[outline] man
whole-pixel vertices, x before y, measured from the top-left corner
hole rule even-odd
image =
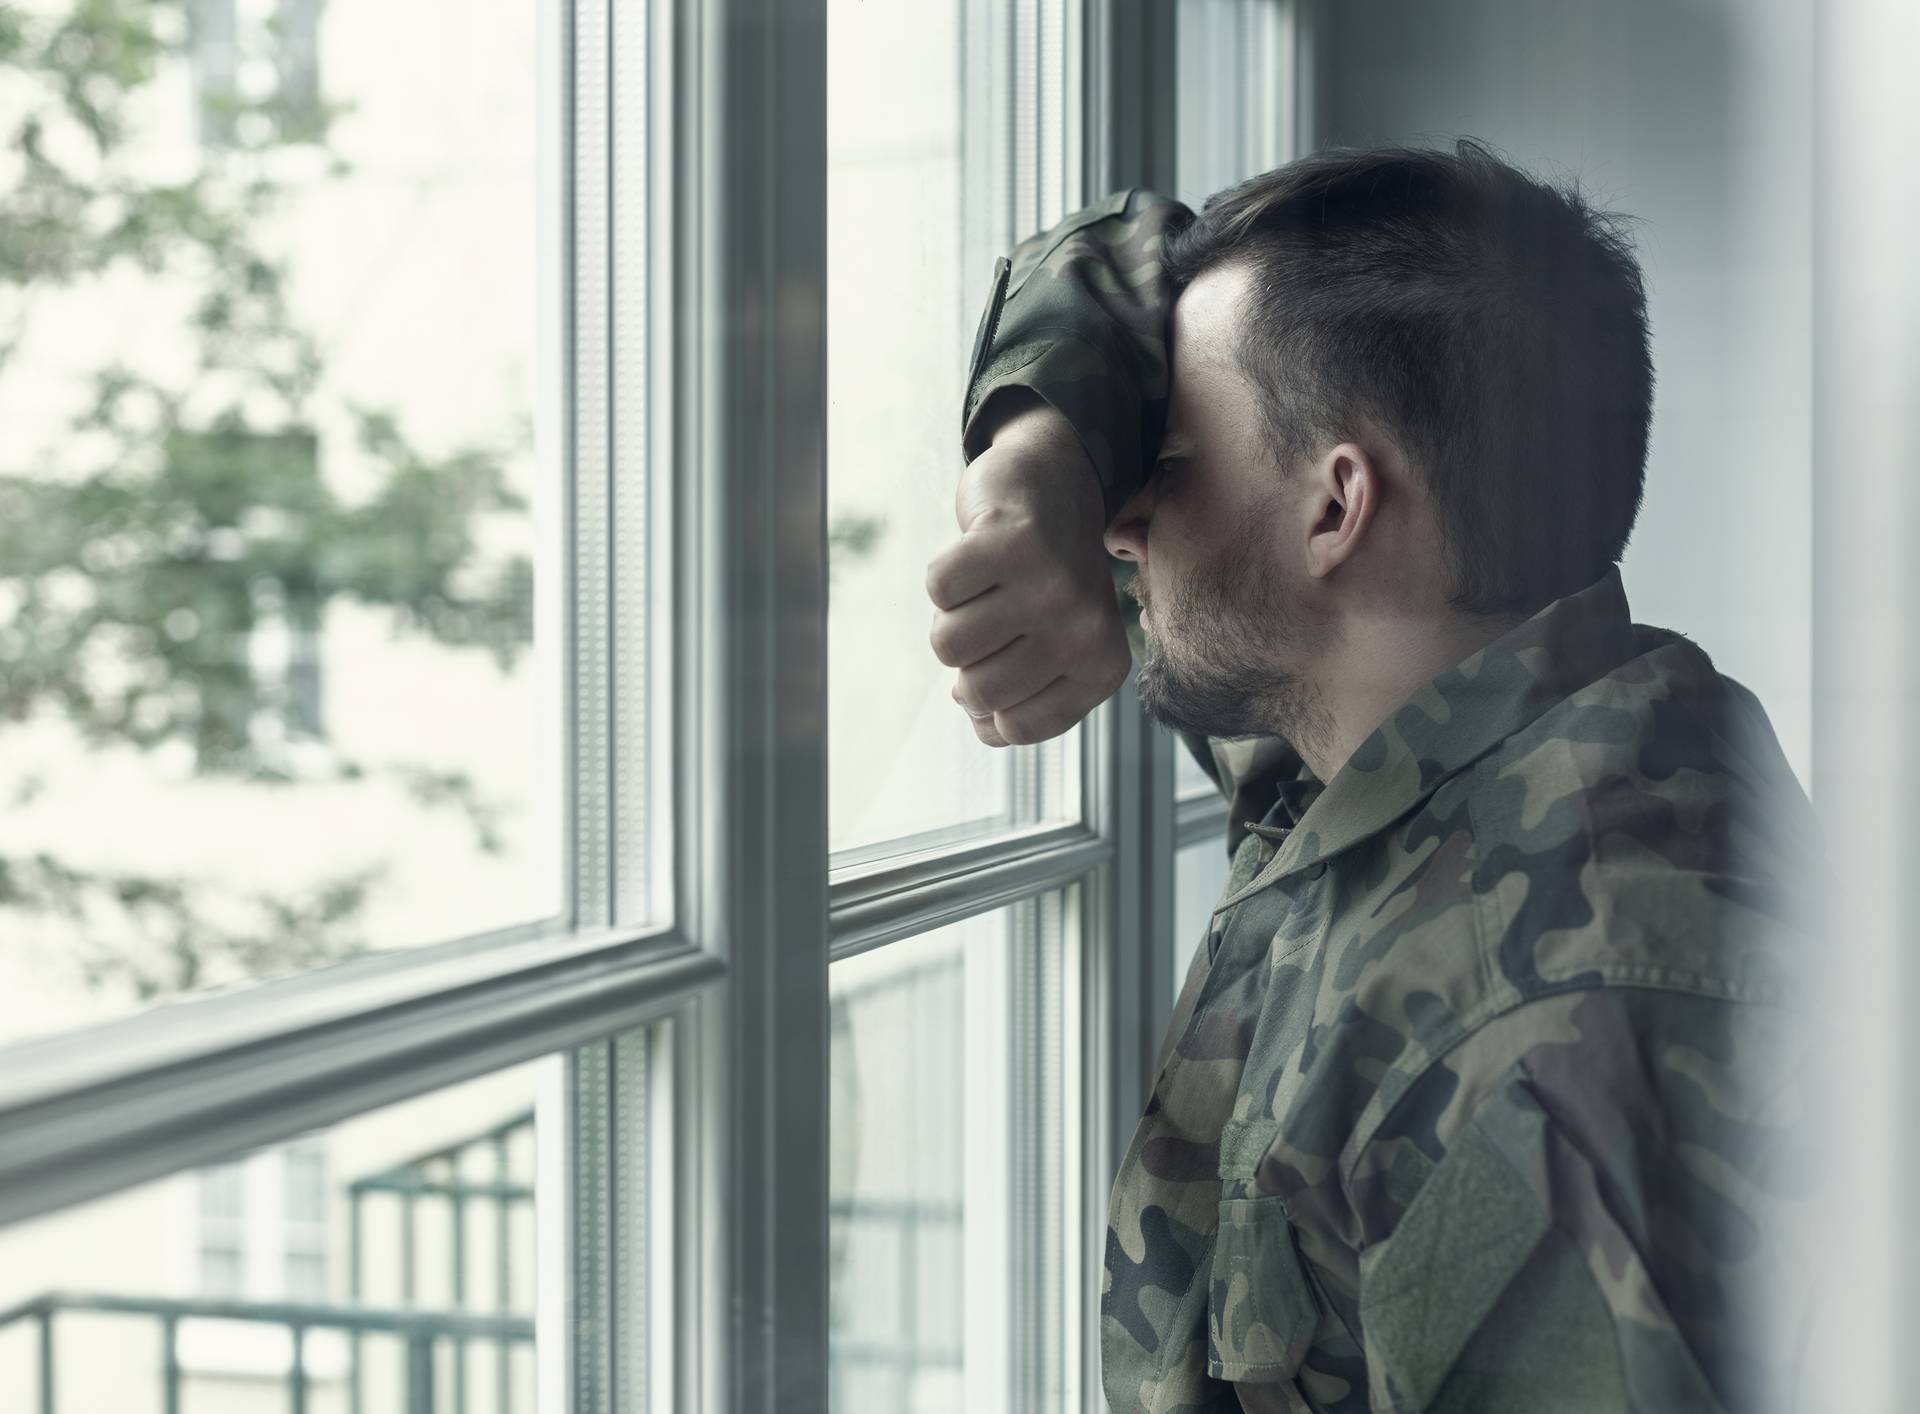
[[[962,537],[929,565],[933,644],[982,740],[996,746],[1056,736],[1116,689],[1138,656],[1137,694],[1152,717],[1179,731],[1230,799],[1231,875],[1176,1005],[1151,1096],[1111,1193],[1101,1307],[1103,1385],[1114,1412],[1740,1410],[1790,1407],[1810,1256],[1802,1225],[1817,1146],[1807,1080],[1816,1039],[1810,880],[1822,869],[1811,813],[1757,701],[1682,635],[1631,623],[1617,565],[1641,500],[1653,387],[1641,274],[1618,222],[1463,141],[1455,151],[1330,151],[1246,181],[1191,210],[1141,188],[1118,192],[1020,245],[1002,265],[976,343],[963,424]],[[1132,565],[1137,623],[1123,621],[1107,556]]]

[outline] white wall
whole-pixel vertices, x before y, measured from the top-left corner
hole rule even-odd
[[[1684,632],[1762,699],[1802,784],[1811,790],[1811,221],[1812,11],[1808,0],[1452,0],[1343,0],[1320,4],[1315,19],[1316,144],[1442,143],[1471,134],[1537,175],[1575,178],[1595,203],[1642,218],[1637,239],[1649,286],[1657,386],[1645,500],[1622,569],[1635,620]]]

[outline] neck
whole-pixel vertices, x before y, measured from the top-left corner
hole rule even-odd
[[[1420,616],[1398,607],[1392,613],[1349,620],[1316,669],[1315,720],[1293,739],[1303,761],[1321,782],[1330,782],[1356,749],[1419,688],[1525,620],[1525,613],[1491,618],[1469,618],[1448,610]]]

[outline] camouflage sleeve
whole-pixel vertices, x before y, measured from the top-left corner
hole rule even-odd
[[[1108,523],[1142,483],[1164,433],[1169,382],[1167,344],[1172,297],[1158,260],[1163,236],[1192,220],[1192,211],[1177,201],[1136,186],[1116,192],[1023,241],[996,264],[993,292],[976,334],[963,409],[963,456],[970,463],[985,448],[983,410],[998,391],[1016,386],[1030,390],[1065,416],[1086,450],[1099,479]]]
[[[1814,1269],[1809,1223],[1818,1143],[1808,1085],[1807,1020],[1784,1009],[1676,991],[1607,986],[1546,997],[1497,1019],[1419,1076],[1368,1142],[1352,1180],[1369,1234],[1359,1258],[1359,1305],[1372,1409],[1442,1414],[1506,1411],[1761,1411],[1793,1408],[1794,1358],[1810,1312],[1797,1308]]]

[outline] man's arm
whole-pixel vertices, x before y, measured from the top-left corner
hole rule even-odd
[[[1186,205],[1141,187],[1118,191],[1021,242],[996,265],[993,291],[978,324],[963,411],[963,454],[969,465],[991,444],[998,429],[1042,404],[1064,419],[1087,456],[1100,493],[1103,527],[1145,480],[1164,432],[1169,385],[1168,335],[1173,295],[1159,265],[1161,240],[1193,218]],[[1185,748],[1230,801],[1236,782],[1223,772],[1207,737],[1181,731]],[[1133,659],[1141,661],[1146,652],[1137,603],[1121,592],[1117,598]],[[1110,561],[1117,592],[1124,588],[1132,566],[1118,559]]]

